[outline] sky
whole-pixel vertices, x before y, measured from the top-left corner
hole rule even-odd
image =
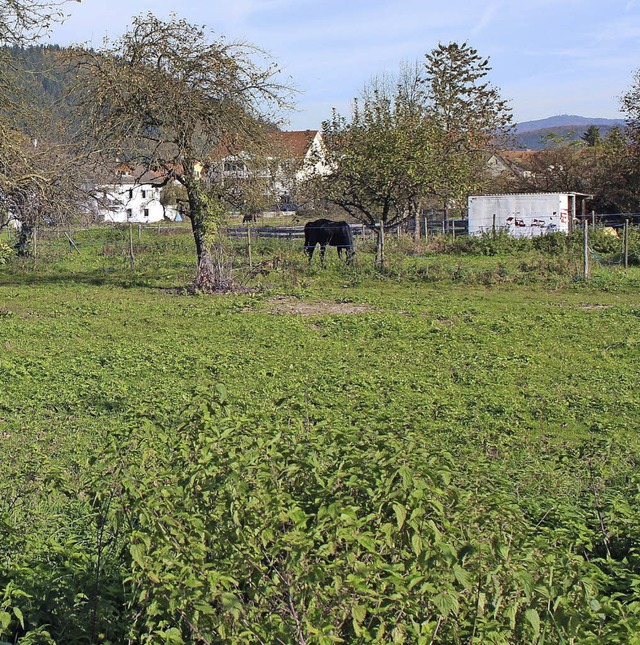
[[[284,79],[298,90],[296,111],[289,114],[284,130],[319,129],[334,109],[349,117],[353,99],[373,76],[397,72],[402,64],[424,61],[424,55],[441,43],[466,42],[490,61],[489,81],[511,105],[515,123],[570,113],[591,118],[621,118],[619,97],[632,86],[635,71],[640,68],[640,0],[235,0],[184,0],[180,3],[165,0],[83,0],[65,5],[69,16],[63,24],[54,27],[48,42],[63,45],[82,42],[99,48],[105,38],[114,39],[126,32],[133,16],[149,12],[166,19],[173,13],[193,23],[205,26],[218,37],[249,42],[268,52],[280,65]]]

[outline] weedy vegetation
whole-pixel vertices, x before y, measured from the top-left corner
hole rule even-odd
[[[528,242],[498,239],[429,240],[428,244],[389,239],[386,271],[373,269],[374,242],[360,246],[354,267],[329,256],[327,269],[308,265],[300,244],[254,241],[251,265],[243,242],[230,242],[235,274],[247,287],[244,293],[188,296],[184,289],[194,271],[189,231],[145,229],[139,234],[113,227],[60,235],[41,235],[36,259],[20,259],[3,250],[0,288],[0,641],[25,644],[46,643],[637,643],[640,630],[640,494],[637,374],[640,322],[640,268],[595,265],[591,279],[581,278],[580,241],[558,236]]]

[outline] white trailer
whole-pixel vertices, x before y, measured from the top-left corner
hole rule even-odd
[[[469,235],[475,235],[505,231],[515,237],[531,237],[558,231],[569,232],[576,214],[576,198],[579,193],[532,193],[530,194],[512,194],[473,196],[468,197],[468,213]]]

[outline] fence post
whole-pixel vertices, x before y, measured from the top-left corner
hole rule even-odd
[[[588,221],[586,217],[583,221],[583,232],[584,236],[583,243],[583,275],[585,279],[589,277],[590,273],[589,258],[588,235]]]
[[[129,228],[129,248],[131,268],[133,271],[135,267],[134,247],[133,242],[133,225],[134,224],[130,223]]]
[[[251,234],[251,225],[247,226],[247,237],[248,251],[249,267],[253,269],[252,259],[252,255]]]
[[[80,253],[80,251],[77,246],[74,242],[70,235],[65,231],[65,235],[67,238],[69,242],[70,247],[72,247],[79,255]]]
[[[624,236],[623,240],[624,248],[624,268],[628,270],[629,250],[629,220],[627,217],[624,224]]]

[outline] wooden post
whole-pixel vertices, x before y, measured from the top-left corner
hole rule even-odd
[[[247,227],[247,245],[248,251],[249,267],[253,269],[252,258],[252,248],[251,231],[251,227],[249,224]]]
[[[595,212],[593,209],[591,213],[592,223],[592,229],[594,229],[594,231],[596,227]]]
[[[130,257],[131,269],[134,270],[135,266],[134,246],[133,243],[133,225],[134,224],[130,223],[129,230],[129,247]]]
[[[427,217],[425,217],[423,218],[424,226],[424,235],[426,241],[428,238],[428,221]]]
[[[583,275],[585,279],[589,277],[590,273],[589,259],[588,238],[589,237],[588,230],[588,222],[587,218],[584,218],[583,223],[583,232],[584,236],[583,245]]]
[[[141,232],[142,228],[141,224],[138,224],[138,240],[140,243],[141,239]]]
[[[65,231],[65,235],[67,238],[71,247],[74,248],[77,253],[80,254],[80,252],[78,248],[69,234]]]
[[[627,217],[624,224],[624,235],[623,239],[624,249],[624,268],[628,270],[629,250],[629,220]]]
[[[37,259],[37,226],[34,226],[33,231],[33,254],[34,264],[36,263]]]
[[[496,237],[496,215],[495,212],[492,216],[492,236],[494,240]]]

